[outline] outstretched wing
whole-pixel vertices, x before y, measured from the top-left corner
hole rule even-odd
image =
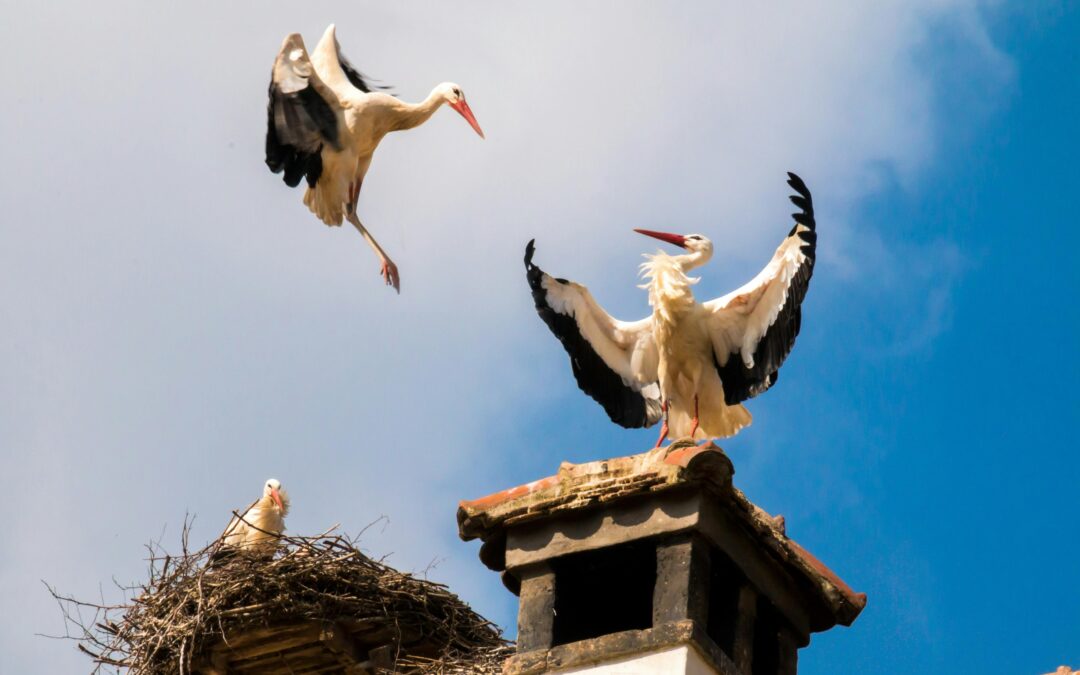
[[[603,407],[613,422],[627,428],[648,427],[656,423],[662,415],[657,376],[657,351],[650,329],[650,318],[629,324],[614,319],[599,306],[583,285],[552,277],[533,264],[534,241],[530,241],[526,248],[525,265],[537,312],[563,345],[570,357],[574,375],[580,388]]]
[[[316,73],[300,35],[293,33],[286,38],[275,61],[269,90],[268,119],[266,142],[266,162],[272,173],[284,172],[284,183],[294,188],[305,176],[310,187],[316,184],[322,172],[321,151],[325,142],[339,149],[339,119],[340,105],[337,99],[322,82]]]
[[[389,90],[389,87],[373,84],[374,80],[361,73],[343,54],[336,36],[336,28],[335,24],[330,24],[325,31],[313,51],[313,61],[328,85],[336,91],[339,96],[349,94],[346,90],[341,88],[345,85],[340,75],[354,87],[364,93],[372,93]]]
[[[366,93],[371,93],[375,91],[388,91],[392,89],[389,86],[377,85],[372,84],[372,80],[357,70],[345,56],[341,53],[339,48],[338,53],[338,59],[341,67],[346,77],[353,86]]]
[[[792,348],[800,329],[801,307],[814,268],[817,235],[811,194],[800,177],[790,172],[788,184],[798,193],[789,198],[802,211],[792,215],[796,223],[778,248],[769,264],[750,282],[729,294],[704,304],[710,313],[709,326],[717,369],[722,382],[726,403],[732,405],[753,397],[765,391],[775,383],[779,369]]]

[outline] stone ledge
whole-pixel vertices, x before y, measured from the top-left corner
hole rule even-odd
[[[504,675],[535,675],[591,665],[611,661],[638,654],[642,655],[663,649],[683,645],[691,646],[721,675],[740,675],[732,661],[693,620],[684,620],[661,624],[649,629],[623,631],[554,647],[516,654],[507,659],[503,668]]]

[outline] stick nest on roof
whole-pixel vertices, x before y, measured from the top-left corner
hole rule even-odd
[[[69,626],[68,634],[95,662],[94,673],[125,669],[132,673],[161,675],[230,672],[286,673],[301,672],[499,673],[509,648],[496,627],[477,613],[444,586],[400,572],[363,554],[352,540],[342,536],[282,537],[280,550],[270,559],[238,554],[220,562],[218,542],[189,554],[185,527],[183,554],[171,557],[152,544],[147,583],[123,588],[134,599],[120,606],[89,603],[55,593]]]

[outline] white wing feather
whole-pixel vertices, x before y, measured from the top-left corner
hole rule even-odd
[[[768,265],[749,282],[722,297],[703,303],[710,314],[710,332],[718,362],[724,366],[731,354],[740,353],[744,364],[749,368],[754,366],[753,353],[757,344],[768,329],[776,320],[787,299],[791,282],[798,270],[808,259],[800,246],[804,243],[796,236],[789,236],[780,245]],[[799,225],[801,232],[809,229]]]
[[[561,282],[545,274],[541,284],[547,294],[548,303],[555,312],[574,318],[582,335],[607,365],[621,377],[626,385],[639,390],[646,384],[656,381],[658,357],[651,331],[651,317],[632,322],[624,322],[612,317],[600,307],[586,287],[574,282]]]

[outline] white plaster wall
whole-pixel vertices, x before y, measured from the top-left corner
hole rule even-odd
[[[589,666],[557,671],[561,675],[581,674],[600,675],[718,675],[716,671],[691,646],[684,645],[655,652],[633,656]]]

